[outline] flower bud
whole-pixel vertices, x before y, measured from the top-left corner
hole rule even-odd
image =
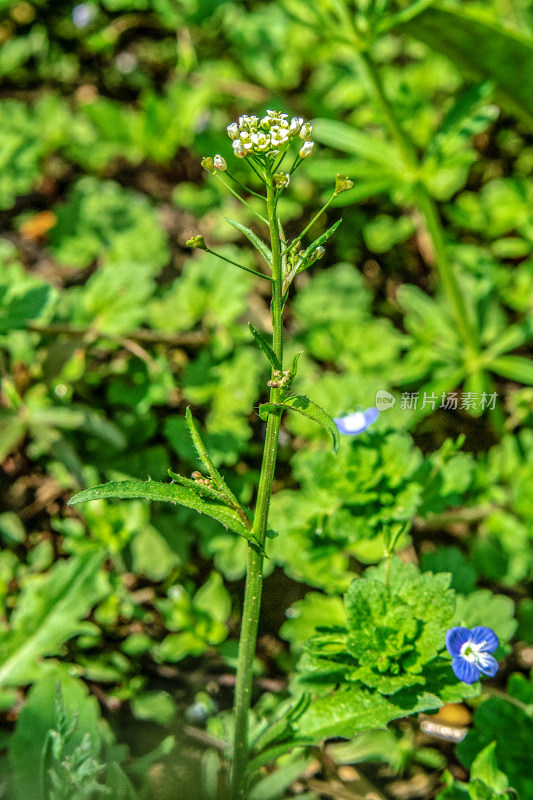
[[[200,249],[206,251],[208,250],[205,240],[203,236],[197,235],[186,241],[186,246],[196,249]]]
[[[300,138],[304,140],[309,140],[311,136],[312,132],[312,128],[311,123],[307,122],[305,122],[301,127],[299,134]]]
[[[233,143],[233,147],[234,153],[237,157],[242,158],[246,157],[247,151],[243,143],[239,140],[235,140]]]
[[[305,141],[300,150],[299,153],[300,158],[304,159],[310,156],[314,147],[314,142],[310,141]]]
[[[227,126],[227,130],[229,138],[233,140],[235,140],[239,138],[239,130],[238,126],[236,122],[234,122]]]
[[[215,173],[214,162],[213,158],[211,157],[204,157],[201,162],[201,166],[205,169],[213,174]]]
[[[290,131],[293,136],[299,133],[303,125],[304,121],[302,117],[292,117],[290,124]]]
[[[322,246],[318,246],[311,254],[306,261],[306,265],[310,265],[314,263],[323,257],[325,253],[325,248]]]
[[[220,154],[216,154],[213,161],[214,165],[215,168],[219,170],[224,171],[227,169],[227,165],[225,160]]]
[[[290,173],[278,173],[274,175],[274,182],[277,188],[285,188],[289,185],[290,181]]]
[[[337,195],[354,187],[354,182],[348,178],[340,174],[337,174],[335,180],[335,194]]]

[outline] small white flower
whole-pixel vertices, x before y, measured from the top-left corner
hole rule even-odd
[[[268,150],[270,147],[270,140],[266,133],[252,133],[251,139],[255,149],[260,151],[260,152]]]
[[[227,126],[227,130],[229,138],[233,140],[235,140],[239,138],[239,131],[238,126],[236,122],[234,122]]]
[[[216,154],[213,159],[214,167],[219,170],[224,171],[227,169],[227,165],[225,160],[220,154]]]
[[[290,124],[290,130],[291,134],[295,135],[299,133],[301,129],[304,122],[303,118],[299,117],[292,117]]]
[[[237,157],[242,158],[246,157],[247,151],[243,143],[239,140],[235,140],[232,145],[233,147],[234,153]]]
[[[287,142],[289,137],[286,131],[282,129],[278,126],[272,126],[270,133],[271,141],[272,145],[276,147],[281,145]]]
[[[310,141],[305,141],[300,150],[299,153],[300,158],[306,158],[310,156],[314,147],[314,142]]]

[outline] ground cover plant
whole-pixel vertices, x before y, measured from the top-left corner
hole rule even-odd
[[[531,458],[533,420],[531,208],[533,107],[525,79],[533,61],[532,11],[528,0],[455,3],[351,0],[179,3],[162,0],[103,0],[99,3],[1,2],[1,92],[0,441],[2,491],[0,573],[0,797],[17,798],[250,798],[531,798],[533,644]]]

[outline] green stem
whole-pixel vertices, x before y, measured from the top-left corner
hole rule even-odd
[[[268,224],[268,220],[266,219],[258,212],[234,190],[232,186],[228,182],[222,178],[221,174],[217,170],[216,176],[223,184],[233,196],[237,199],[244,205],[259,219],[266,224]]]
[[[305,235],[312,227],[322,214],[329,206],[333,200],[336,196],[335,191],[332,195],[324,205],[312,219],[300,234],[293,240],[289,246],[284,248],[281,254],[283,256],[293,249],[302,239]]]
[[[443,287],[453,312],[458,329],[470,356],[474,356],[478,351],[477,336],[474,327],[471,323],[465,302],[448,256],[444,235],[437,207],[433,199],[422,182],[418,180],[415,186],[416,201],[425,221],[426,229],[432,241],[436,264]],[[393,108],[386,97],[379,72],[367,49],[360,53],[377,100],[392,135],[402,155],[407,168],[416,175],[420,167],[416,151],[411,141],[401,126]]]
[[[243,270],[262,278],[272,281],[272,277],[238,263],[205,246],[204,251],[217,257],[218,258]]]
[[[256,646],[263,578],[263,555],[256,549],[249,547],[245,593],[237,667],[237,675],[234,708],[235,714],[235,723],[231,793],[231,800],[245,800],[245,772],[249,757],[248,734],[248,719],[251,702],[253,662]],[[272,254],[273,290],[271,308],[273,332],[273,349],[281,364],[283,357],[282,282],[282,267],[279,224],[277,218],[276,193],[271,174],[267,176],[267,204]],[[277,453],[279,431],[281,418],[279,414],[270,414],[268,418],[262,464],[252,533],[264,548]],[[280,390],[271,387],[270,403],[278,403]]]

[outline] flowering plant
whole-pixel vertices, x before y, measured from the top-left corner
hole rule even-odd
[[[294,278],[324,256],[326,243],[341,223],[337,221],[306,246],[301,243],[336,196],[354,187],[351,179],[338,174],[330,198],[297,236],[289,240],[279,217],[278,199],[288,189],[293,173],[313,151],[312,123],[270,109],[263,117],[244,115],[226,128],[236,157],[245,160],[261,190],[244,186],[219,153],[201,160],[205,169],[222,181],[257,220],[268,228],[268,243],[251,227],[229,220],[254,246],[263,262],[261,268],[253,268],[213,251],[200,233],[192,236],[187,243],[191,248],[205,251],[271,284],[271,336],[249,325],[253,339],[270,366],[269,397],[257,409],[266,426],[262,463],[254,511],[243,506],[209,455],[189,409],[185,417],[205,474],[196,471],[189,479],[170,470],[171,483],[128,481],[109,483],[78,493],[70,503],[107,497],[142,498],[180,504],[205,514],[248,541],[248,562],[238,657],[234,709],[230,800],[243,800],[259,776],[257,770],[271,758],[300,745],[318,743],[331,735],[352,736],[356,732],[417,711],[438,708],[444,701],[464,697],[480,671],[494,675],[492,651],[499,641],[484,628],[452,628],[447,641],[455,674],[465,685],[456,684],[449,666],[441,660],[446,628],[454,622],[455,595],[449,588],[450,575],[420,574],[418,569],[394,559],[394,552],[405,530],[404,524],[384,524],[385,564],[353,582],[348,591],[339,625],[318,627],[306,644],[291,706],[279,708],[278,717],[270,722],[276,733],[253,735],[250,726],[253,667],[257,636],[267,542],[270,532],[268,523],[282,413],[291,411],[319,424],[329,433],[335,454],[339,448],[341,434],[351,437],[364,433],[377,419],[378,411],[373,407],[333,419],[309,397],[292,393],[292,387],[297,371],[299,353],[287,364],[284,357],[283,314]],[[264,203],[262,213],[242,195],[243,191]],[[316,694],[315,703],[309,704],[309,688]]]

